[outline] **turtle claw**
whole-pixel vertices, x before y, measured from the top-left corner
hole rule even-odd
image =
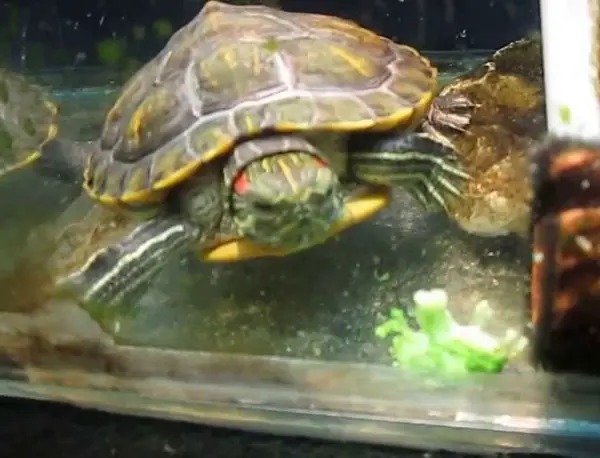
[[[409,192],[428,210],[441,210],[448,212],[449,199],[461,199],[463,195],[461,189],[463,184],[472,178],[458,161],[454,147],[443,137],[426,133],[417,134],[423,140],[437,144],[437,149],[443,153],[432,159],[433,165],[429,173],[425,173],[410,186]]]
[[[417,181],[411,186],[407,186],[408,192],[419,201],[424,208],[429,211],[434,211],[441,210],[447,212],[449,211],[449,199],[458,199],[462,198],[463,194],[453,181],[442,175],[434,174],[434,177]]]
[[[438,208],[448,211],[448,205],[446,197],[460,199],[463,194],[460,189],[462,183],[471,179],[471,177],[458,162],[458,158],[456,154],[456,149],[450,137],[443,132],[447,129],[457,132],[466,132],[471,122],[473,110],[479,106],[467,97],[461,94],[449,94],[437,97],[432,103],[426,119],[422,124],[422,133],[417,135],[437,144],[445,151],[443,160],[437,161],[428,177],[419,181],[415,181],[410,191],[427,209]]]
[[[461,94],[448,94],[439,96],[433,101],[422,127],[424,131],[436,137],[437,140],[443,143],[448,141],[441,131],[445,129],[449,129],[456,132],[466,132],[467,128],[471,122],[473,110],[480,106],[480,105],[473,102],[467,97]]]

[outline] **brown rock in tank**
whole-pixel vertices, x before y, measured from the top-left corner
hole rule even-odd
[[[444,87],[436,100],[424,129],[435,130],[454,146],[461,160],[472,177],[466,188],[465,198],[452,202],[451,213],[459,225],[467,231],[482,236],[494,236],[512,233],[525,234],[528,230],[531,199],[531,189],[528,167],[528,153],[546,130],[541,38],[536,35],[512,43],[494,53],[488,61]]]

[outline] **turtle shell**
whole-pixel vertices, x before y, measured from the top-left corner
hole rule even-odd
[[[32,163],[40,157],[43,145],[53,139],[58,132],[58,107],[48,99],[42,89],[30,84],[24,77],[0,68],[0,176]]]
[[[461,227],[469,232],[482,236],[496,236],[511,233],[525,234],[528,230],[532,195],[529,173],[529,152],[546,132],[541,37],[533,36],[513,42],[498,50],[482,65],[444,87],[433,104],[433,111],[442,98],[464,97],[474,105],[470,115],[470,122],[464,130],[443,129],[443,134],[454,146],[459,160],[471,177],[461,199],[453,201],[450,206],[450,213]]]
[[[134,75],[107,116],[97,153],[91,156],[85,175],[84,187],[92,197],[106,204],[140,204],[160,202],[167,191],[192,176],[206,163],[231,152],[234,145],[242,139],[268,132],[351,131],[382,131],[399,127],[408,129],[416,126],[429,106],[437,83],[437,70],[414,49],[396,44],[349,21],[323,15],[285,12],[264,6],[235,6],[210,0],[192,21],[175,33],[162,51]]]

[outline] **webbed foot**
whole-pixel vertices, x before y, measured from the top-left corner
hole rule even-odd
[[[427,121],[432,124],[440,128],[447,128],[459,131],[465,131],[471,121],[472,113],[473,109],[478,107],[479,105],[473,102],[467,97],[461,94],[449,94],[438,96],[432,103],[427,116]]]
[[[444,143],[447,147],[452,147],[452,143],[443,132],[448,130],[456,132],[466,132],[471,122],[473,111],[479,105],[474,103],[467,97],[461,94],[449,94],[436,97],[432,103],[426,118],[421,127],[423,131],[435,138],[437,142]]]

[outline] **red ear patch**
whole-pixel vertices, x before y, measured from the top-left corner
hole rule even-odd
[[[323,167],[328,167],[328,164],[323,160],[321,158],[315,157],[315,162],[318,166]]]
[[[233,188],[236,193],[242,195],[247,191],[249,184],[247,177],[245,172],[241,172],[234,181],[233,184]]]

